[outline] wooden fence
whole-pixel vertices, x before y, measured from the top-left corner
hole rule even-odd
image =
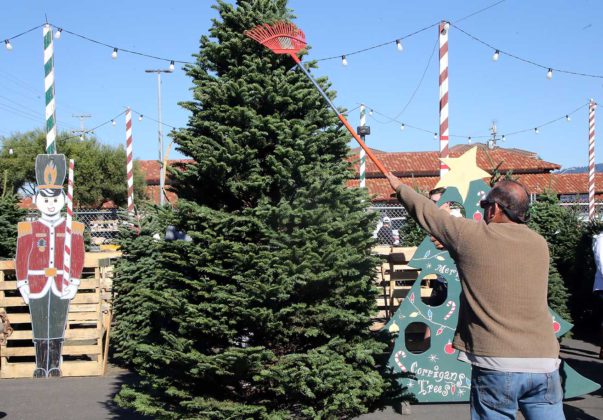
[[[111,258],[119,255],[116,253],[87,253],[81,278],[81,283],[77,294],[70,304],[63,351],[63,361],[61,368],[63,376],[91,376],[102,375],[106,368],[112,311],[111,304],[111,294],[113,270]],[[15,270],[14,261],[0,261],[0,312],[5,311],[14,330],[4,344],[0,345],[0,378],[32,377],[35,366],[35,352],[32,340],[31,320],[28,306],[23,301],[16,287]]]

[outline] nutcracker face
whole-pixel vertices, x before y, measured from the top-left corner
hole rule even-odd
[[[39,211],[44,215],[49,216],[53,216],[59,213],[63,208],[65,204],[65,194],[61,191],[58,195],[50,196],[46,196],[46,194],[38,192],[35,197],[35,204]]]

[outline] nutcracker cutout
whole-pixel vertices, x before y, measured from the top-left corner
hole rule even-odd
[[[36,221],[19,222],[16,259],[17,286],[26,304],[29,304],[35,349],[36,367],[33,373],[34,378],[61,377],[62,350],[70,301],[77,293],[84,261],[84,242],[83,238],[84,224],[72,221],[71,235],[61,212],[66,202],[66,196],[63,188],[66,172],[66,161],[64,155],[57,154],[37,155],[35,167],[36,177],[38,185],[34,201],[40,215]],[[71,237],[70,251],[70,266],[69,273],[64,273],[65,241],[68,246]]]

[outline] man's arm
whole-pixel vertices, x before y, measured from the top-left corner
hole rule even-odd
[[[392,173],[388,173],[386,176],[392,187],[396,192],[398,200],[402,203],[411,216],[415,219],[420,226],[433,236],[447,248],[454,250],[458,246],[461,239],[461,229],[468,228],[469,224],[474,224],[476,223],[462,218],[451,217],[446,209],[441,209],[429,199],[418,193],[404,184],[396,177]]]

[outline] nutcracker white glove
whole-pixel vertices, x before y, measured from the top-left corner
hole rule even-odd
[[[29,302],[30,289],[28,284],[24,284],[19,287],[19,291],[25,303],[26,304],[30,303]]]
[[[77,285],[73,284],[69,284],[69,285],[63,287],[63,291],[62,294],[61,299],[66,300],[70,300],[74,298],[78,290],[78,289]]]

